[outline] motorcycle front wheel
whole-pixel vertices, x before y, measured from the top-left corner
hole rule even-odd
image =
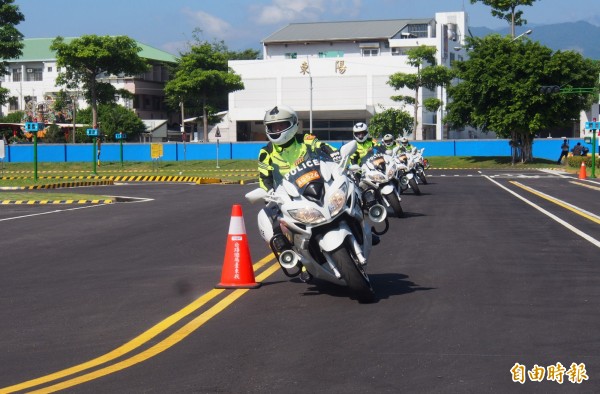
[[[401,204],[396,194],[394,193],[390,193],[392,194],[384,195],[384,197],[390,206],[393,212],[396,217],[402,217],[403,215],[403,210],[401,206]]]
[[[331,256],[337,267],[343,280],[345,281],[349,288],[356,296],[357,300],[361,303],[370,303],[376,300],[374,289],[372,287],[368,277],[362,266],[356,263],[345,246],[344,246],[332,252]]]
[[[423,184],[427,184],[428,183],[426,175],[423,169],[421,169],[421,170],[417,172],[417,174],[420,180]]]
[[[413,190],[414,194],[419,195],[421,194],[419,187],[415,178],[416,177],[414,177],[409,180],[409,182],[410,188]]]

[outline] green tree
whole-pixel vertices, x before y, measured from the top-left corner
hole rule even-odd
[[[523,11],[516,11],[517,7],[522,6],[531,6],[537,0],[470,0],[471,4],[474,4],[480,2],[492,8],[491,14],[495,17],[508,21],[511,28],[511,37],[515,38],[515,26],[522,26],[523,24],[527,24],[527,20],[522,19]]]
[[[19,7],[14,4],[14,0],[0,0],[0,76],[7,74],[8,59],[16,59],[22,55],[23,43],[23,35],[14,27],[24,20],[24,15],[19,11]],[[0,87],[0,105],[4,105],[7,101],[8,89]]]
[[[141,119],[133,112],[115,103],[109,103],[105,104],[99,104],[99,117],[98,119],[105,141],[115,141],[114,135],[119,132],[123,132],[127,133],[127,139],[131,141],[136,139],[140,134],[147,129]],[[78,115],[80,123],[88,124],[92,124],[92,116],[91,107],[78,111]]]
[[[452,75],[451,70],[444,66],[437,65],[435,57],[437,48],[424,45],[407,50],[407,62],[410,66],[418,68],[416,73],[396,73],[391,75],[387,83],[396,90],[403,88],[407,88],[414,91],[414,96],[392,96],[393,100],[407,103],[414,106],[413,129],[417,134],[418,119],[417,117],[419,105],[419,91],[423,88],[433,90],[440,86],[448,86],[452,79]],[[430,99],[423,103],[427,109],[431,111],[436,111],[442,104],[440,100],[436,99]],[[422,136],[417,135],[417,138],[422,138]]]
[[[453,127],[471,126],[486,131],[494,131],[499,137],[510,138],[512,146],[520,148],[519,158],[525,162],[533,161],[532,148],[534,135],[552,125],[578,119],[580,111],[588,107],[591,94],[544,94],[540,92],[540,86],[553,85],[579,87],[595,87],[599,69],[596,63],[572,51],[560,51],[554,52],[549,48],[528,40],[513,41],[510,37],[505,37],[495,34],[480,38],[469,39],[469,60],[454,62],[455,72],[461,82],[448,88],[448,93],[452,100],[448,103],[446,121]]]
[[[98,103],[105,103],[113,101],[116,90],[110,83],[100,82],[96,79],[102,74],[113,75],[123,74],[128,75],[135,75],[146,71],[148,67],[147,63],[138,54],[141,50],[134,39],[124,36],[108,36],[84,35],[67,43],[63,37],[57,37],[53,42],[50,49],[56,52],[57,62],[57,67],[63,67],[65,71],[60,74],[56,83],[73,89],[82,84],[86,101],[90,104],[92,111],[92,124],[94,128],[98,123]]]
[[[228,93],[245,88],[244,87],[241,77],[233,72],[228,66],[227,62],[228,58],[226,49],[222,43],[199,42],[191,46],[189,52],[181,55],[175,68],[173,78],[167,82],[165,89],[166,100],[173,108],[183,103],[201,108],[203,120],[204,141],[208,141],[208,118],[212,108],[218,108]]]
[[[65,134],[61,128],[55,124],[50,124],[46,130],[46,133],[44,137],[43,142],[48,143],[66,143]]]
[[[403,110],[392,108],[390,108],[374,115],[369,122],[369,133],[374,137],[379,138],[387,134],[392,134],[395,138],[410,135],[413,125],[413,119],[410,114]]]
[[[20,124],[25,113],[22,111],[16,111],[7,114],[6,116],[0,116],[0,123],[13,123]],[[6,138],[8,142],[13,136],[13,131],[15,128],[14,126],[4,125],[0,125],[0,139]],[[20,132],[17,134],[21,134]]]

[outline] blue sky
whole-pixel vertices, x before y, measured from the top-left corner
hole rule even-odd
[[[480,4],[473,5],[467,0],[205,0],[15,0],[26,19],[17,27],[26,38],[71,37],[87,34],[106,35],[126,35],[143,43],[176,55],[186,49],[186,43],[192,41],[195,28],[202,31],[201,39],[209,41],[223,40],[231,50],[260,49],[261,40],[291,22],[430,18],[437,12],[464,10],[469,14],[469,26],[497,28],[508,26],[506,22],[491,16],[490,8]],[[536,0],[532,6],[520,7],[531,26],[584,20],[600,27],[600,13],[599,0]]]

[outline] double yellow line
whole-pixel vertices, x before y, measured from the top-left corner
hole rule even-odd
[[[597,224],[600,224],[600,218],[597,216],[578,207],[576,207],[563,201],[536,190],[515,181],[511,181],[509,182],[539,197],[551,202],[587,219]],[[588,185],[583,185],[576,182],[570,182],[582,186],[586,186]]]
[[[235,289],[207,310],[196,317],[164,339],[147,349],[130,357],[93,371],[34,391],[28,391],[32,393],[51,393],[93,380],[127,368],[151,358],[168,349],[181,341],[247,292],[250,289]],[[87,362],[47,375],[8,387],[0,388],[0,394],[12,393],[55,381],[98,366],[107,363],[127,354],[145,344],[184,318],[208,303],[226,290],[222,289],[213,289],[179,311],[165,319],[130,341],[108,353]],[[255,278],[257,282],[263,281],[279,269],[279,265],[275,263],[268,267]],[[270,254],[252,266],[255,272],[273,260],[275,255]]]

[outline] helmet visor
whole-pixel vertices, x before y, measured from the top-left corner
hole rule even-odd
[[[356,131],[355,133],[354,131],[354,136],[358,139],[363,139],[367,135],[367,131]]]
[[[283,132],[292,126],[291,122],[289,121],[278,121],[280,122],[275,122],[267,124],[266,123],[267,134],[271,137],[276,139]]]

